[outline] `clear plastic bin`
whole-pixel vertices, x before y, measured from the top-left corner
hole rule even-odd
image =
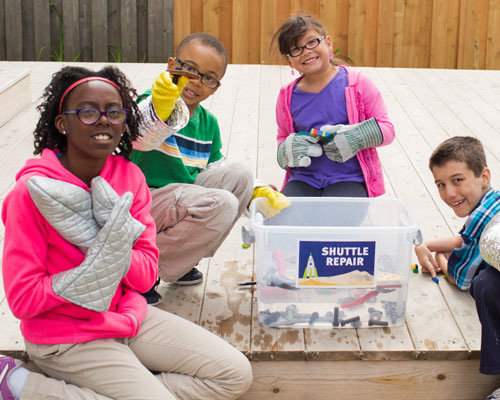
[[[418,233],[418,227],[404,202],[398,199],[338,198],[302,198],[289,198],[291,205],[276,216],[266,218],[262,212],[265,198],[259,198],[252,202],[250,209],[250,235],[255,236],[256,267],[259,321],[263,326],[304,328],[369,327],[391,326],[404,324],[412,244]]]

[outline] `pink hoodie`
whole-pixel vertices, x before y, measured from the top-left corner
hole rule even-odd
[[[345,68],[347,72],[348,86],[345,90],[347,111],[349,124],[354,124],[375,117],[382,132],[383,138],[382,146],[390,144],[394,140],[395,134],[394,127],[389,118],[388,112],[381,95],[377,88],[369,78],[360,71],[350,67],[340,66],[337,68]],[[358,153],[357,158],[360,164],[366,184],[369,197],[375,197],[381,195],[385,192],[382,170],[379,158],[375,148],[368,148]],[[278,146],[289,134],[296,133],[291,113],[291,99],[294,86],[303,77],[301,77],[282,87],[279,94],[276,107],[276,117],[278,128],[277,140]],[[284,187],[290,176],[290,168],[285,174]]]
[[[83,262],[84,255],[78,248],[63,239],[42,216],[31,199],[26,183],[31,176],[45,176],[74,184],[87,190],[87,185],[62,166],[53,150],[44,149],[41,158],[29,159],[16,176],[16,184],[3,202],[2,215],[5,231],[2,273],[7,301],[14,315],[21,320],[21,330],[25,339],[33,343],[43,344],[80,343],[102,338],[132,337],[137,334],[139,327],[145,316],[147,307],[146,300],[139,292],[145,292],[151,288],[157,278],[158,250],[156,246],[156,229],[150,213],[151,196],[143,175],[137,166],[120,156],[110,156],[100,174],[120,196],[128,190],[133,194],[133,203],[130,210],[131,215],[147,227],[134,245],[130,269],[119,285],[107,312],[95,312],[73,304],[55,294],[52,288],[52,276],[58,272],[74,268]]]

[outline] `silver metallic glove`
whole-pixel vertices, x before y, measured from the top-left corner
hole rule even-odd
[[[378,124],[374,117],[360,123],[351,125],[326,125],[321,127],[319,131],[324,131],[331,134],[323,139],[323,149],[326,155],[330,160],[343,163],[355,156],[359,151],[380,145],[383,141],[382,133]]]
[[[176,101],[174,109],[165,123],[158,116],[152,103],[152,96],[150,96],[139,103],[138,106],[143,116],[141,125],[138,127],[142,136],[132,143],[134,149],[142,151],[149,151],[157,149],[163,142],[167,138],[186,126],[189,120],[189,110],[180,96]]]
[[[98,176],[93,178],[91,182],[92,204],[93,214],[96,221],[102,228],[108,220],[112,210],[119,198],[118,194],[114,190],[111,186],[104,178]],[[128,212],[128,217],[132,219],[132,223],[134,236],[134,242],[138,239],[146,227],[134,218]]]
[[[318,142],[318,137],[314,137],[305,132],[301,134],[293,133],[288,136],[285,140],[281,142],[278,148],[277,155],[278,164],[284,169],[298,167],[308,167],[311,163],[310,157],[317,157],[321,156],[323,151],[320,144]]]
[[[92,208],[92,200],[90,194],[82,188],[72,184],[46,177],[34,176],[27,181],[27,186],[33,201],[40,212],[50,224],[64,239],[78,247],[84,254],[92,243],[101,228],[94,218]]]
[[[129,211],[133,198],[132,193],[128,192],[119,198],[112,210],[107,221],[88,250],[84,261],[77,267],[53,275],[52,282],[54,293],[77,305],[92,310],[100,312],[108,310],[119,283],[127,272],[130,266],[132,250],[134,240],[133,227],[133,219],[129,217]]]
[[[480,252],[481,256],[485,262],[500,271],[500,211],[491,219],[484,229],[481,235],[479,244]]]

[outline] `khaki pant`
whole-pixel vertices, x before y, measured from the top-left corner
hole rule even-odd
[[[152,206],[151,213],[157,226],[157,245],[160,251],[159,264],[159,275],[163,281],[174,282],[193,268],[202,258],[212,256],[217,250],[247,206],[253,193],[253,179],[251,171],[240,163],[232,163],[222,167],[216,167],[199,173],[194,184],[169,184],[164,187],[151,190],[152,198]]]
[[[235,399],[249,388],[252,380],[252,372],[249,362],[244,355],[226,342],[203,328],[177,316],[148,305],[148,312],[136,337],[124,339],[105,339],[77,344],[41,345],[26,343],[27,351],[31,359],[47,376],[34,372],[30,372],[22,393],[21,400],[34,399],[42,400],[51,399],[71,400],[76,399],[158,400],[179,399]],[[149,371],[161,371],[153,373]]]

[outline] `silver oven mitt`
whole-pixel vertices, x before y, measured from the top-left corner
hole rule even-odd
[[[87,254],[83,263],[74,269],[62,272],[53,277],[53,288],[55,293],[80,306],[97,311],[103,311],[107,310],[119,283],[128,270],[130,263],[131,248],[136,239],[144,229],[144,226],[130,216],[129,210],[132,199],[125,210],[116,215],[123,207],[123,199],[118,206],[118,194],[115,203],[105,214],[105,219],[101,213],[97,212],[103,225],[102,230],[94,218],[91,194],[75,185],[45,177],[33,177],[28,180],[28,186],[32,199],[41,213],[54,228],[69,242],[79,247],[82,252]],[[107,236],[113,223],[117,224],[112,231],[120,233]],[[128,261],[124,262],[121,252],[128,251]],[[125,198],[132,197],[129,192]],[[115,246],[119,251],[114,251]]]
[[[493,267],[500,271],[500,211],[488,222],[481,235],[479,245],[481,255],[484,261]]]
[[[129,269],[134,238],[133,229],[133,220],[130,216],[129,211],[133,198],[132,193],[128,192],[119,198],[112,210],[107,221],[88,250],[85,259],[78,267],[55,274],[52,280],[52,286],[55,293],[73,303],[94,311],[107,311],[119,283]]]
[[[28,179],[27,186],[33,201],[40,212],[51,225],[64,239],[78,247],[81,251],[85,253],[94,240],[101,227],[97,223],[94,218],[92,208],[92,200],[90,194],[82,188],[72,184],[46,177],[35,176]]]
[[[100,226],[104,226],[109,217],[113,208],[119,197],[118,195],[111,186],[104,178],[98,176],[91,180],[91,192],[94,218]],[[146,226],[136,220],[129,214],[132,221],[133,226],[134,242],[140,237]]]

